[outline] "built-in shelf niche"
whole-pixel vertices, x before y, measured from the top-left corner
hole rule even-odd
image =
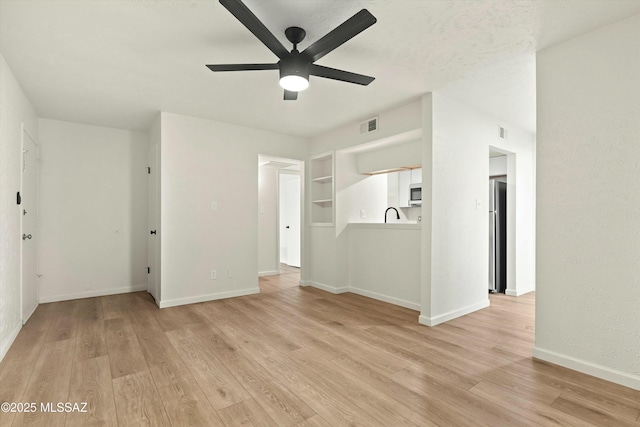
[[[334,158],[333,153],[328,153],[311,159],[311,220],[312,224],[332,224],[334,221]]]

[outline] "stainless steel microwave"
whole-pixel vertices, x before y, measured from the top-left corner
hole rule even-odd
[[[422,202],[422,184],[412,184],[410,185],[409,194],[409,206],[421,206]]]

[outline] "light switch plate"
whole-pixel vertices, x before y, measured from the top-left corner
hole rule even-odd
[[[212,201],[210,207],[212,211],[216,211],[218,209],[218,205],[217,201]]]

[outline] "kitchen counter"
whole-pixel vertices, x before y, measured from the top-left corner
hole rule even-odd
[[[392,222],[390,223],[349,223],[349,227],[354,228],[362,228],[385,229],[394,229],[421,230],[421,223],[413,222]]]

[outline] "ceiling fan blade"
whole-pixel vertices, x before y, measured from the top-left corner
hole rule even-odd
[[[363,9],[356,14],[314,43],[302,52],[303,56],[312,62],[316,61],[369,27],[377,22],[376,18],[366,9]]]
[[[247,7],[241,0],[220,0],[220,3],[230,12],[248,29],[268,48],[279,58],[283,58],[289,54],[287,50],[269,30],[265,26]]]
[[[279,67],[277,63],[273,64],[230,64],[210,65],[206,65],[209,69],[215,72],[232,71],[239,71],[262,70],[267,70],[278,69]]]
[[[284,90],[284,100],[296,100],[298,95],[298,92]]]
[[[336,80],[367,86],[376,78],[368,76],[345,71],[313,64],[312,63],[310,70],[310,74],[316,76]]]

